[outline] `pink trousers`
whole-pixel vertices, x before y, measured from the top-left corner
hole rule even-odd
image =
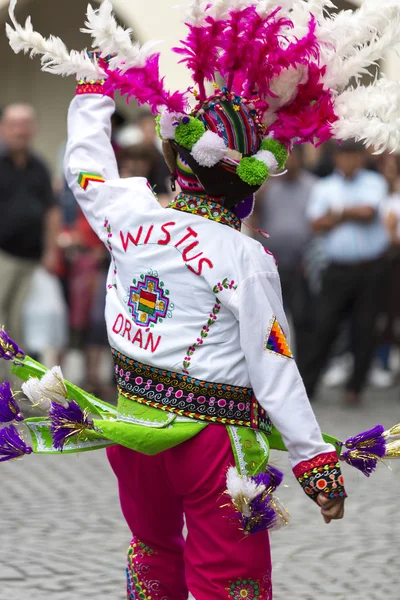
[[[110,447],[107,451],[110,463],[118,479],[121,505],[124,516],[133,534],[133,539],[129,550],[127,572],[127,600],[187,600],[189,590],[196,600],[254,600],[272,600],[270,547],[267,531],[246,537],[240,529],[240,524],[225,494],[227,468],[235,463],[229,438],[224,425],[209,425],[199,435],[180,445],[155,456],[146,456],[121,446]],[[183,536],[184,516],[188,532],[186,542]]]

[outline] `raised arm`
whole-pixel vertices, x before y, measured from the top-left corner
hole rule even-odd
[[[116,160],[113,148],[111,144],[111,117],[115,109],[114,99],[103,95],[103,90],[101,84],[79,84],[77,90],[77,95],[71,103],[68,116],[68,139],[65,160],[65,175],[69,186],[92,227],[96,232],[100,232],[102,227],[102,211],[105,200],[103,194],[98,194],[99,188],[105,181],[119,178]]]
[[[265,410],[280,433],[287,448],[294,473],[309,497],[316,501],[320,492],[328,498],[345,498],[345,493],[336,450],[324,441],[310,404],[299,372],[290,350],[288,338],[288,327],[281,300],[279,278],[275,272],[260,272],[246,278],[238,287],[233,300],[240,326],[241,345],[246,357],[252,387],[259,403]]]

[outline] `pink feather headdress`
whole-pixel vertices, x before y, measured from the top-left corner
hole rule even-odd
[[[104,0],[98,9],[88,8],[85,32],[92,36],[94,48],[100,49],[102,59],[98,62],[91,60],[85,52],[69,52],[58,37],[44,38],[34,31],[29,18],[23,28],[14,17],[16,0],[11,0],[9,13],[13,26],[7,25],[7,34],[14,51],[42,55],[42,70],[63,75],[76,74],[80,78],[105,79],[104,88],[106,93],[118,92],[149,106],[154,114],[159,115],[158,130],[161,137],[169,142],[201,182],[212,179],[214,192],[217,166],[234,175],[245,185],[238,195],[256,190],[268,176],[284,168],[286,158],[294,144],[309,143],[318,145],[332,138],[342,140],[354,137],[379,151],[400,146],[400,120],[397,109],[400,103],[400,82],[389,82],[384,76],[376,77],[367,88],[359,81],[389,48],[400,42],[400,4],[398,0],[365,0],[358,10],[327,14],[327,9],[335,8],[331,0],[247,0],[193,0],[185,19],[189,34],[174,50],[191,73],[194,85],[190,90],[169,92],[159,71],[159,54],[155,52],[153,41],[141,46],[131,40],[131,31],[119,26],[113,14],[112,0]],[[195,106],[190,106],[190,94],[195,97]]]

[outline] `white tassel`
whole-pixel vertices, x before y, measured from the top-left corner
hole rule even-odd
[[[199,165],[206,167],[212,167],[219,163],[226,155],[228,149],[223,139],[217,133],[210,131],[206,131],[203,135],[194,145],[191,151],[193,157]]]
[[[227,472],[227,492],[231,498],[235,506],[245,517],[249,517],[250,515],[249,503],[266,490],[265,486],[262,484],[258,485],[252,480],[249,477],[240,475],[235,467],[230,467]]]
[[[34,30],[29,16],[25,23],[25,28],[18,24],[15,17],[15,8],[18,0],[11,0],[9,8],[9,13],[14,29],[8,24],[6,24],[6,34],[9,40],[10,45],[14,52],[18,54],[20,52],[29,53],[31,58],[37,55],[41,55],[42,70],[48,72],[65,76],[72,75],[77,75],[78,78],[86,78],[99,79],[104,77],[104,72],[96,63],[87,56],[86,51],[80,52],[75,51],[69,52],[67,48],[60,38],[51,36],[47,39]]]
[[[68,407],[68,394],[61,368],[58,366],[54,366],[51,370],[47,371],[40,381],[40,386],[43,396],[53,402],[61,403],[64,407]]]
[[[23,393],[28,399],[34,407],[37,407],[46,412],[50,409],[51,405],[51,401],[48,399],[43,397],[39,378],[31,378],[22,384],[21,388]]]

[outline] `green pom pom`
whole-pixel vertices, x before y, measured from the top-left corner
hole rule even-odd
[[[158,136],[161,140],[163,139],[161,134],[161,130],[160,126],[161,114],[157,115],[155,119],[156,123],[156,132]]]
[[[261,186],[265,182],[269,175],[269,169],[265,163],[253,157],[246,157],[241,160],[239,165],[237,171],[238,176],[246,183],[251,186]]]
[[[176,128],[175,141],[180,145],[189,150],[191,150],[197,141],[202,137],[205,132],[205,127],[203,123],[199,120],[193,117],[190,117],[188,122],[179,124]]]
[[[265,138],[262,142],[261,149],[263,150],[270,151],[275,157],[277,161],[279,169],[284,169],[285,165],[288,158],[288,153],[285,147],[276,140],[272,138]]]

